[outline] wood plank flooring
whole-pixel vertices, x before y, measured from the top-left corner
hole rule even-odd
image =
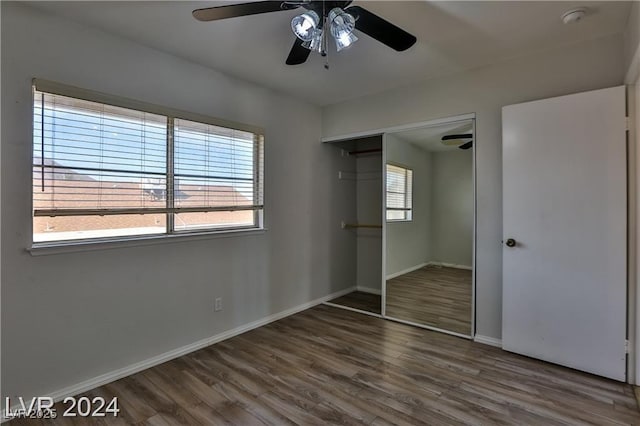
[[[387,281],[386,286],[386,309],[385,314],[390,317],[427,325],[467,335],[471,335],[472,271],[468,270],[435,266],[430,265]]]
[[[329,301],[331,303],[343,306],[345,306],[361,310],[378,314],[381,314],[381,296],[360,291],[355,291]]]
[[[88,424],[187,425],[211,424],[218,425],[322,425],[326,424],[365,425],[640,425],[640,417],[631,386],[524,357],[459,338],[323,305],[313,308],[88,392],[87,396],[118,397],[122,411],[117,419],[57,418],[52,424],[38,421],[12,421],[10,425],[33,424],[80,425]]]

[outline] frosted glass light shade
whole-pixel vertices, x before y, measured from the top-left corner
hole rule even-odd
[[[355,27],[355,19],[353,16],[339,8],[335,8],[330,11],[328,15],[328,19],[330,24],[332,34],[336,39],[344,35],[345,33],[348,34],[352,33]]]
[[[329,13],[328,18],[331,30],[331,33],[335,40],[337,51],[341,51],[343,49],[348,47],[359,39],[352,33],[355,27],[355,18],[351,15],[339,8],[334,8]]]
[[[294,17],[291,22],[291,26],[292,30],[297,37],[302,40],[306,42],[312,40],[314,32],[317,28],[319,21],[319,17],[316,12],[312,11],[308,11],[300,15]]]
[[[323,30],[321,29],[315,29],[312,36],[310,40],[303,43],[302,46],[310,50],[318,53],[322,53],[325,49],[324,43]]]
[[[337,51],[340,51],[348,47],[356,41],[359,39],[352,33],[343,33],[342,35],[338,37],[334,37],[336,45]]]

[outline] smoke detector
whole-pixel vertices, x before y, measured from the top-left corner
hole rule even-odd
[[[564,24],[569,24],[576,23],[580,21],[587,15],[588,9],[584,7],[573,9],[566,12],[561,16],[561,18]]]

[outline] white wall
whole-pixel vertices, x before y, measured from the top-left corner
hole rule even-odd
[[[355,277],[355,242],[340,227],[342,215],[354,195],[336,185],[333,178],[341,167],[340,151],[320,143],[321,115],[317,108],[171,56],[81,25],[44,15],[22,4],[2,2],[2,142],[2,258],[2,397],[43,395],[318,298],[353,284]],[[31,78],[41,78],[175,108],[259,126],[266,129],[266,217],[268,229],[264,234],[32,257],[26,250],[31,240]],[[224,310],[213,313],[214,297],[223,297]]]
[[[431,260],[431,249],[429,243],[431,239],[431,186],[432,174],[430,153],[400,139],[391,134],[385,134],[386,163],[391,163],[407,167],[413,170],[413,220],[409,222],[386,222],[386,275],[389,276],[422,264]]]
[[[431,153],[432,176],[431,221],[431,261],[467,266],[472,267],[473,245],[473,220],[474,216],[473,189],[473,150],[453,150],[451,151],[435,152]]]
[[[476,112],[477,244],[476,272],[477,280],[476,316],[477,334],[500,339],[501,333],[502,258],[501,167],[501,107],[510,104],[612,86],[621,84],[624,71],[622,36],[610,36],[514,59],[461,74],[432,80],[330,106],[323,108],[323,138],[473,112]]]
[[[382,223],[382,154],[377,154],[360,155],[356,160],[357,168],[357,223],[378,225]],[[382,288],[382,230],[373,228],[360,228],[354,231],[357,236],[357,286],[360,290],[376,292],[381,292]]]
[[[629,84],[633,84],[640,75],[640,2],[636,1],[632,3],[624,36],[624,56],[626,76],[626,82]]]

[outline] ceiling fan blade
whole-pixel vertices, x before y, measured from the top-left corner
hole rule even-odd
[[[192,12],[193,17],[200,21],[212,21],[243,16],[266,13],[284,10],[288,10],[292,8],[291,6],[283,7],[283,1],[258,1],[256,2],[246,3],[214,7],[197,9]]]
[[[465,150],[470,149],[473,145],[473,141],[469,141],[459,146],[460,149]]]
[[[471,138],[474,136],[471,134],[454,134],[452,135],[446,135],[442,137],[442,141],[458,139],[464,139]]]
[[[309,56],[311,51],[308,49],[302,46],[303,42],[302,40],[296,37],[295,42],[286,60],[286,65],[297,65],[301,64],[305,62]]]
[[[359,6],[351,6],[345,10],[356,18],[355,28],[368,35],[382,43],[398,51],[402,51],[406,50],[415,44],[417,40],[416,37],[374,14]]]

